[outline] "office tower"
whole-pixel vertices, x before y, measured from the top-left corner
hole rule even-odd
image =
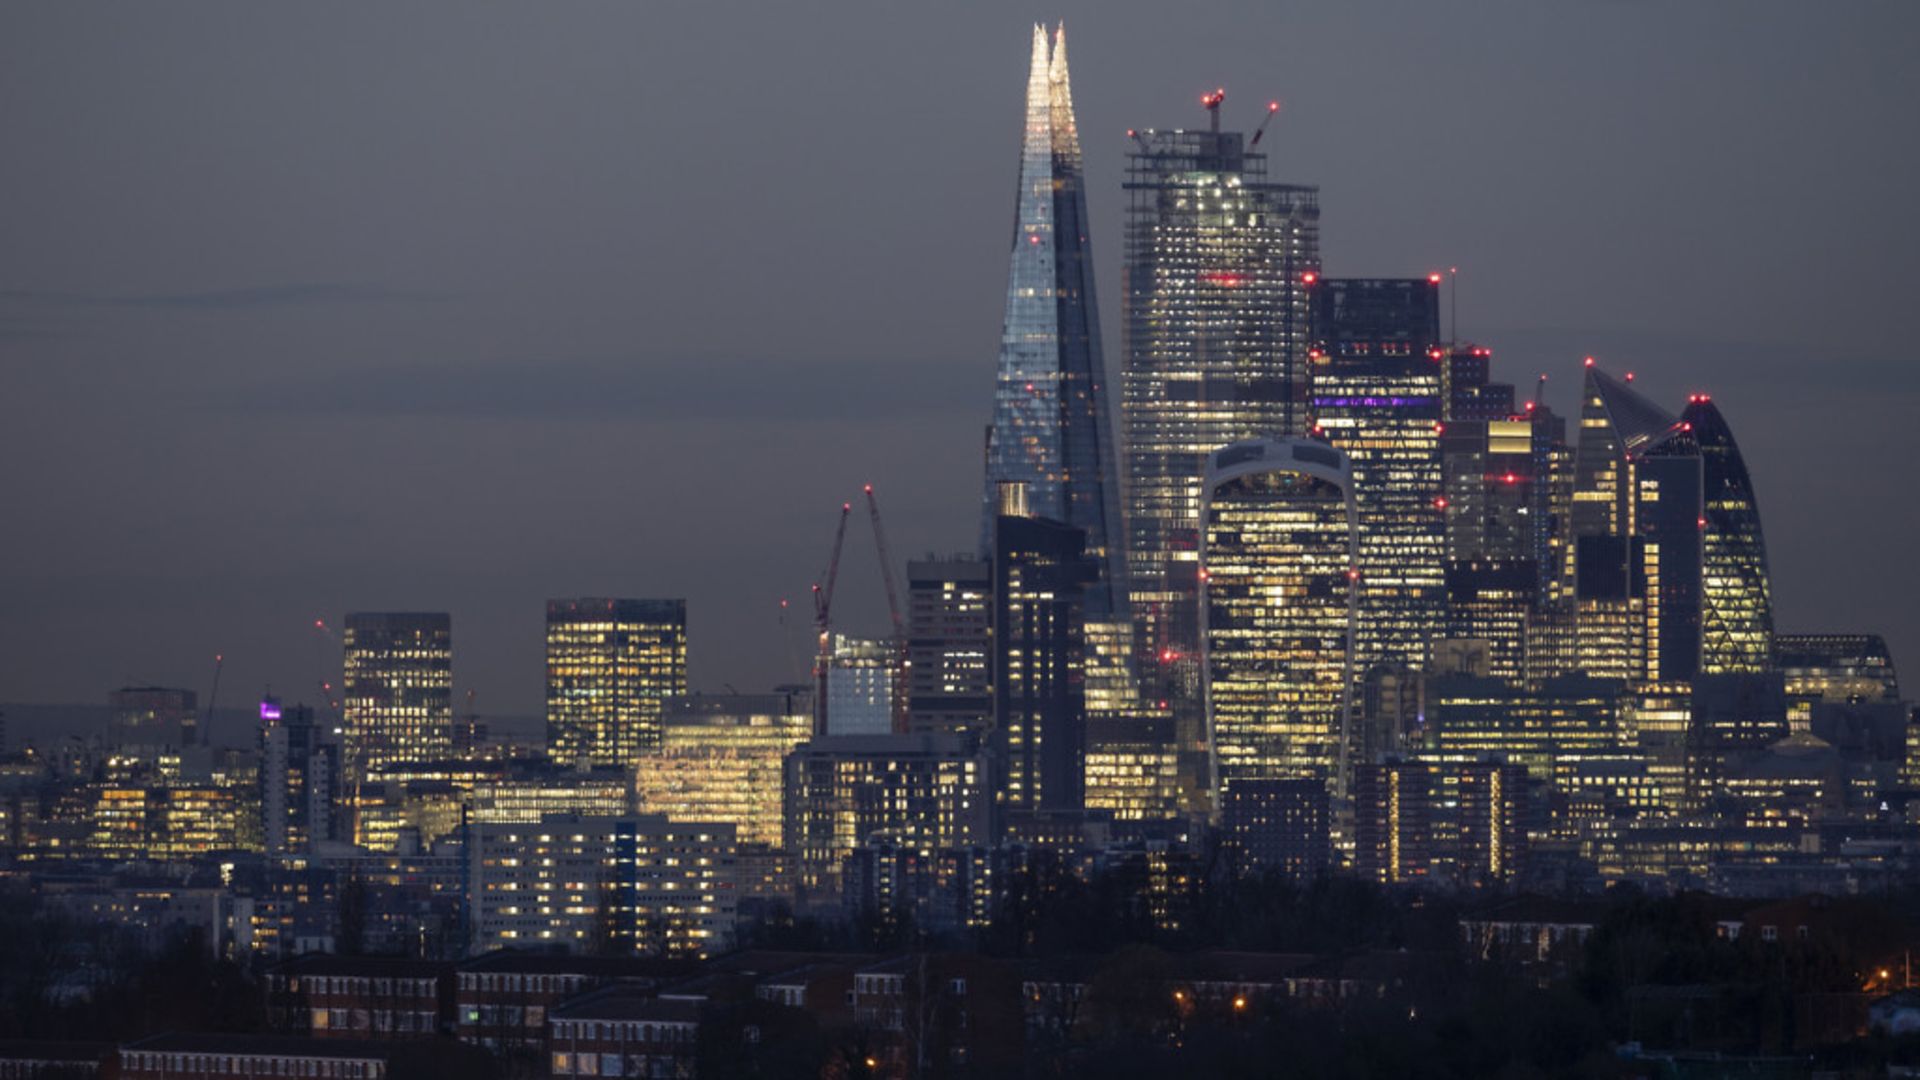
[[[699,958],[730,950],[735,926],[734,834],[731,826],[721,823],[675,822],[656,816],[590,816],[552,813],[532,823],[477,823],[470,830],[468,882],[473,952],[504,947],[559,949],[597,955],[622,953],[673,958]]]
[[[347,615],[344,638],[344,765],[348,782],[356,784],[376,768],[389,763],[435,760],[450,754],[452,730],[450,617],[443,613],[360,613]]]
[[[182,746],[191,744],[198,726],[197,696],[194,690],[148,686],[144,687],[124,687],[109,694],[110,713],[109,744],[114,747],[143,747]]]
[[[1585,369],[1580,436],[1576,453],[1568,572],[1574,607],[1575,663],[1587,673],[1604,677],[1686,679],[1698,666],[1698,560],[1688,568],[1681,552],[1675,550],[1688,503],[1699,504],[1701,468],[1697,453],[1672,441],[1685,433],[1680,421],[1591,363]],[[1693,513],[1694,542],[1680,546],[1697,548],[1701,514]],[[1651,553],[1647,550],[1649,528],[1661,533]],[[1648,603],[1658,609],[1649,622]]]
[[[1266,156],[1241,134],[1218,129],[1222,94],[1209,94],[1209,130],[1136,131],[1131,136],[1125,187],[1129,194],[1124,280],[1123,443],[1127,482],[1128,567],[1133,579],[1134,616],[1142,634],[1143,686],[1154,701],[1167,701],[1176,715],[1181,746],[1197,751],[1202,739],[1197,582],[1201,489],[1210,453],[1238,440],[1295,436],[1304,429],[1309,313],[1306,288],[1319,268],[1317,188],[1272,182]]]
[[[886,834],[897,842],[932,849],[985,845],[991,842],[991,779],[987,758],[960,736],[948,735],[819,736],[797,747],[787,758],[784,780],[784,845],[796,858],[798,887],[812,893],[838,896],[842,866],[848,854],[877,834]]]
[[[908,730],[912,732],[984,732],[991,722],[993,710],[991,663],[991,564],[983,558],[957,557],[908,562],[908,659],[909,693]]]
[[[1491,382],[1491,350],[1483,346],[1456,343],[1447,350],[1442,369],[1443,395],[1443,421],[1450,425],[1456,422],[1484,422],[1507,419],[1515,413],[1515,390],[1511,384]]]
[[[1025,484],[1031,514],[1082,529],[1100,574],[1086,597],[1086,618],[1096,626],[1092,676],[1100,694],[1128,700],[1133,685],[1126,554],[1122,535],[1119,480],[1114,465],[1106,371],[1101,345],[1081,148],[1074,119],[1063,25],[1056,33],[1050,54],[1044,28],[1035,26],[1026,103],[1026,117],[992,425],[989,431],[982,508],[982,553],[990,550],[1001,484]]]
[[[1686,681],[1700,671],[1701,654],[1704,515],[1702,458],[1689,424],[1683,421],[1679,430],[1651,448],[1636,463],[1635,529],[1640,572],[1645,576],[1638,584],[1641,606],[1642,678]]]
[[[1119,821],[1169,820],[1179,816],[1182,802],[1181,761],[1169,715],[1109,716],[1089,725],[1084,787],[1086,809],[1109,814]]]
[[[739,843],[777,847],[781,841],[783,810],[781,793],[784,759],[794,747],[812,737],[813,715],[810,692],[802,690],[765,694],[699,694],[667,700],[663,714],[663,742],[660,750],[636,760],[634,782],[637,810],[679,820],[718,821],[734,825]]]
[[[1507,559],[1472,559],[1451,561],[1446,569],[1447,605],[1446,638],[1485,642],[1487,675],[1519,684],[1526,677],[1529,628],[1538,605],[1539,573],[1532,558]]]
[[[1703,462],[1704,508],[1701,652],[1700,671],[1711,674],[1765,671],[1772,661],[1774,635],[1769,570],[1757,501],[1747,469],[1728,425],[1708,395],[1693,395],[1680,418]]]
[[[547,716],[549,757],[565,765],[625,766],[660,745],[660,716],[663,699],[686,692],[686,601],[678,599],[647,600],[590,598],[548,601],[547,608]]]
[[[285,708],[270,695],[259,704],[258,779],[264,849],[269,856],[307,854],[315,843],[335,840],[335,809],[340,779],[338,745],[321,741],[321,731],[310,708],[301,705]]]
[[[1356,627],[1352,670],[1359,679],[1378,665],[1423,669],[1433,641],[1445,634],[1446,505],[1440,449],[1442,348],[1439,341],[1438,278],[1418,279],[1322,279],[1313,284],[1312,412],[1315,430],[1348,454],[1352,469],[1357,535]]]
[[[1546,782],[1562,782],[1582,761],[1619,756],[1624,738],[1625,685],[1621,682],[1574,675],[1547,680],[1534,688],[1520,687],[1499,679],[1451,676],[1428,681],[1426,706],[1431,726],[1418,758],[1429,763],[1459,765],[1495,757],[1524,768],[1532,778]]]
[[[1206,707],[1218,789],[1226,789],[1242,778],[1313,777],[1344,794],[1350,737],[1356,607],[1353,576],[1358,547],[1353,473],[1347,455],[1314,441],[1260,439],[1236,442],[1211,455],[1202,495],[1202,641]]]
[[[995,803],[1001,813],[1083,810],[1087,715],[1084,676],[1084,622],[1086,589],[1097,587],[1100,565],[1085,549],[1085,531],[1056,521],[1003,514],[996,518],[993,553],[992,621],[994,721],[989,738],[995,770]]]
[[[900,669],[894,642],[887,639],[860,638],[835,632],[832,636],[832,648],[826,671],[827,722],[826,735],[877,735],[893,733]]]

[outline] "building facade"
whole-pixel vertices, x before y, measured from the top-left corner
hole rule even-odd
[[[1218,789],[1226,790],[1242,779],[1314,778],[1340,792],[1349,755],[1356,607],[1354,581],[1358,545],[1353,475],[1346,455],[1321,443],[1299,439],[1239,441],[1212,454],[1202,494],[1203,659],[1206,707]]]
[[[624,767],[661,744],[661,706],[668,697],[686,694],[686,601],[678,599],[588,599],[550,600],[547,605],[547,715],[549,756],[558,763]]]
[[[451,669],[452,659],[450,617],[443,613],[360,613],[347,615],[344,638],[345,664],[343,687],[345,769],[348,781],[357,783],[375,769],[388,763],[435,760],[449,756],[452,742]]]

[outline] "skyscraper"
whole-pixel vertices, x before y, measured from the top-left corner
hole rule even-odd
[[[350,613],[345,621],[344,724],[345,771],[350,782],[362,781],[373,769],[388,763],[427,761],[446,757],[451,751],[452,733],[450,617],[444,613],[364,613]]]
[[[1100,336],[1081,149],[1073,112],[1063,25],[1055,33],[1050,51],[1044,28],[1035,25],[1026,102],[1026,116],[992,424],[988,433],[982,508],[981,553],[989,552],[1001,484],[1024,484],[1032,514],[1081,529],[1101,573],[1086,593],[1088,694],[1091,707],[1115,712],[1131,705],[1135,694],[1133,627],[1128,612],[1128,573],[1122,529],[1119,482],[1114,466],[1106,372]]]
[[[991,565],[989,560],[967,557],[910,561],[908,565],[908,622],[909,732],[986,731],[992,719],[991,644]]]
[[[1087,597],[1089,615],[1102,620],[1125,616],[1127,574],[1120,539],[1120,501],[1114,468],[1080,144],[1074,119],[1063,26],[1056,31],[1050,54],[1045,29],[1035,25],[1026,102],[1026,118],[992,427],[989,431],[983,504],[982,551],[989,549],[1001,482],[1025,483],[1032,513],[1085,531],[1089,554],[1099,561],[1102,575]]]
[[[1354,648],[1355,675],[1362,678],[1377,665],[1424,668],[1432,641],[1443,635],[1445,614],[1446,512],[1440,444],[1442,417],[1439,281],[1437,276],[1420,279],[1322,279],[1313,285],[1312,415],[1316,428],[1351,458],[1358,538],[1357,633]]]
[[[338,745],[322,742],[312,709],[299,705],[283,709],[279,701],[269,696],[259,704],[258,783],[264,849],[270,855],[307,854],[315,843],[334,840],[334,814],[339,776]]]
[[[1772,661],[1774,632],[1767,556],[1754,489],[1730,429],[1709,395],[1693,395],[1681,416],[1703,461],[1705,521],[1702,596],[1702,638],[1701,671],[1706,674],[1757,672],[1767,669]]]
[[[1319,442],[1249,440],[1216,451],[1206,478],[1203,503],[1203,657],[1217,788],[1230,789],[1237,780],[1312,777],[1342,792],[1348,756],[1355,609],[1356,507],[1348,456]]]
[[[1084,531],[1043,518],[1002,515],[996,521],[993,566],[992,638],[994,722],[990,738],[995,769],[996,803],[1002,814],[1036,811],[1070,811],[1084,809],[1087,723],[1084,677],[1084,596],[1097,579],[1099,564],[1084,549]]]
[[[1240,439],[1293,436],[1302,430],[1309,314],[1306,288],[1319,266],[1317,188],[1274,183],[1267,176],[1267,157],[1240,133],[1219,130],[1220,95],[1208,95],[1209,131],[1133,131],[1125,185],[1129,198],[1125,261],[1124,453],[1128,486],[1128,561],[1142,654],[1151,660],[1144,687],[1174,707],[1182,745],[1198,746],[1201,721],[1196,579],[1201,490],[1209,454]]]
[[[686,605],[683,599],[652,600],[590,598],[547,602],[547,712],[549,756],[568,766],[583,760],[594,766],[627,766],[641,754],[661,745],[661,705],[666,698],[686,693]]]

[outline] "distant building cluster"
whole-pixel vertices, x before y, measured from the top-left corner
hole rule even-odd
[[[194,691],[135,686],[111,692],[112,725],[98,740],[14,753],[0,762],[0,836],[11,871],[64,910],[141,930],[199,926],[217,951],[275,962],[273,999],[311,1043],[156,1040],[124,1048],[120,1075],[384,1075],[381,1054],[318,1041],[453,1029],[480,1045],[541,1045],[553,1075],[681,1075],[699,1013],[688,998],[654,993],[665,963],[723,957],[751,924],[800,914],[959,934],[988,929],[1035,865],[1079,879],[1118,875],[1157,919],[1179,917],[1166,900],[1224,858],[1236,875],[1354,876],[1389,886],[1578,892],[1615,882],[1763,897],[1872,891],[1906,874],[1920,845],[1920,724],[1876,635],[1777,631],[1757,493],[1727,420],[1710,396],[1655,402],[1608,365],[1585,361],[1577,418],[1494,378],[1492,352],[1443,326],[1441,273],[1403,279],[1324,276],[1316,188],[1273,180],[1259,136],[1220,129],[1221,94],[1207,96],[1208,130],[1129,132],[1119,387],[1109,386],[1095,300],[1087,196],[1063,41],[1036,32],[977,550],[908,563],[892,636],[859,638],[831,629],[825,587],[815,681],[758,693],[690,693],[687,600],[593,597],[547,603],[545,746],[518,745],[455,713],[453,627],[447,613],[356,612],[345,618],[339,688],[312,705],[264,699],[252,747],[210,747]],[[955,958],[933,973],[849,958],[725,971],[782,1004],[871,1011],[887,1026],[931,984],[968,1003],[1005,992],[1017,1030],[1077,982]],[[1347,993],[1340,977],[1305,966],[1242,972],[1224,958],[1178,977],[1292,996]]]

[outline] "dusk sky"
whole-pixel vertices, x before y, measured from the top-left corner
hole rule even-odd
[[[310,697],[341,659],[311,624],[355,610],[450,610],[457,694],[476,688],[482,713],[534,716],[543,709],[544,599],[591,595],[688,598],[693,687],[758,690],[801,673],[801,607],[827,556],[839,503],[876,484],[897,558],[969,548],[978,534],[982,430],[990,418],[1032,21],[1064,18],[1088,177],[1109,371],[1118,373],[1125,129],[1204,125],[1199,94],[1224,85],[1226,124],[1251,128],[1269,98],[1285,105],[1265,140],[1276,179],[1320,185],[1324,266],[1330,276],[1411,276],[1458,265],[1461,334],[1493,348],[1496,377],[1525,386],[1546,370],[1554,407],[1571,408],[1586,353],[1678,412],[1689,392],[1710,391],[1736,433],[1759,494],[1781,630],[1879,631],[1919,679],[1920,384],[1913,310],[1920,288],[1919,4],[1901,3],[1005,4],[458,3],[381,5],[12,3],[0,15],[0,702],[97,702],[129,680],[206,688],[215,652],[228,657],[221,698]],[[881,633],[887,623],[871,541],[852,529],[842,576],[845,629]],[[777,614],[783,595],[797,614],[784,639]]]

